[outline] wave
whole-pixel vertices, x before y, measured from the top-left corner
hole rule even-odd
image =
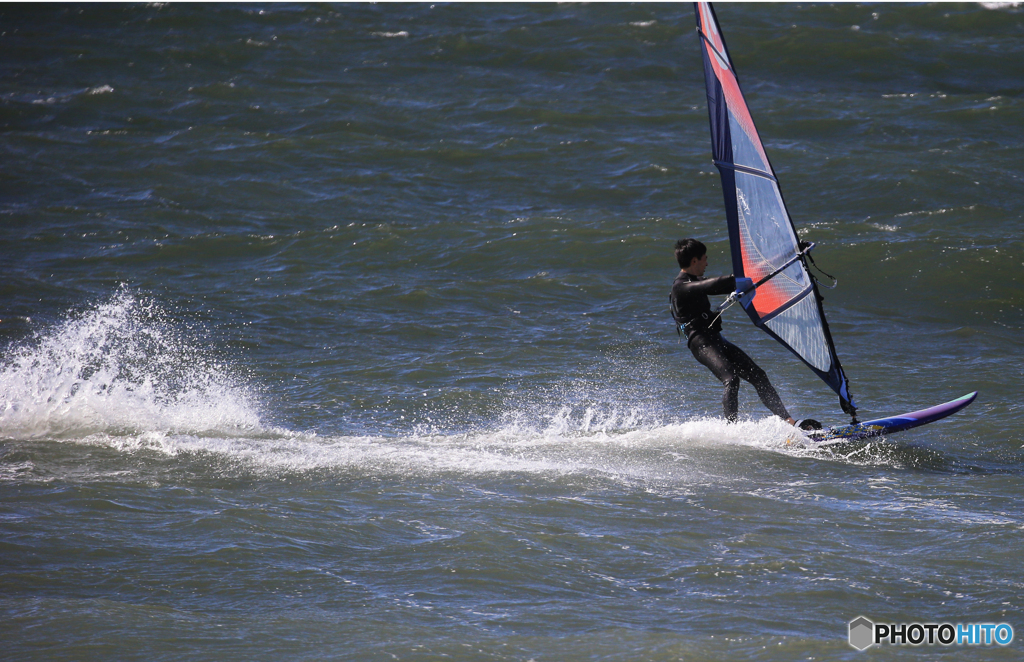
[[[251,435],[262,430],[258,405],[252,389],[225,364],[209,354],[199,338],[168,321],[168,315],[153,302],[136,296],[123,288],[107,301],[82,312],[70,314],[65,320],[8,350],[0,368],[0,435],[8,438],[79,437],[97,434],[184,434]]]
[[[883,444],[861,446],[845,455],[803,448],[794,442],[794,429],[774,417],[730,423],[712,418],[664,422],[656,412],[620,401],[623,394],[606,394],[605,402],[589,404],[574,391],[546,393],[545,403],[510,405],[499,420],[478,422],[474,428],[454,431],[437,423],[396,434],[318,434],[265,426],[256,389],[233,368],[217,358],[205,342],[153,302],[122,289],[107,301],[75,314],[9,350],[0,368],[0,438],[12,440],[49,440],[110,448],[122,453],[155,452],[166,457],[201,457],[235,468],[228,473],[273,476],[318,472],[349,472],[364,476],[419,477],[440,475],[473,476],[521,474],[556,480],[569,477],[633,484],[690,484],[742,477],[751,459],[749,449],[791,456],[810,456],[858,464],[915,465],[915,461],[890,455]],[[648,399],[626,394],[632,403]]]

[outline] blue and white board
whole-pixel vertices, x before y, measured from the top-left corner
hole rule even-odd
[[[940,420],[963,409],[972,403],[977,396],[977,392],[972,392],[954,400],[925,409],[900,415],[868,421],[852,425],[837,426],[806,433],[812,445],[817,446],[826,445],[875,437],[907,430]]]

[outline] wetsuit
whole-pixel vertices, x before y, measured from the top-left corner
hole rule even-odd
[[[778,394],[772,386],[765,372],[738,347],[726,340],[721,334],[721,317],[712,311],[708,295],[729,294],[736,289],[736,279],[732,276],[705,278],[691,275],[683,271],[674,281],[670,297],[673,317],[686,335],[689,348],[698,361],[712,371],[724,385],[723,404],[725,418],[730,421],[736,421],[738,409],[738,391],[741,378],[754,386],[761,400],[771,412],[786,421],[790,417]]]

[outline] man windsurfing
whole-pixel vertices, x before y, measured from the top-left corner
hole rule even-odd
[[[708,295],[734,294],[747,305],[756,293],[751,279],[728,276],[705,279],[704,275],[708,262],[707,251],[703,242],[690,238],[676,242],[675,255],[681,270],[673,284],[670,298],[672,315],[679,329],[686,335],[688,347],[696,359],[707,368],[722,382],[724,389],[722,400],[725,419],[731,422],[737,421],[738,412],[738,392],[741,379],[752,384],[766,407],[775,415],[792,425],[806,429],[820,429],[820,424],[810,419],[797,421],[792,418],[763,370],[741,349],[721,336],[721,315],[712,311]]]

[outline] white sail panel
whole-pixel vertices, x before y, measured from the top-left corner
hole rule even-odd
[[[808,295],[793,306],[765,322],[767,328],[780,338],[811,366],[823,372],[828,372],[832,365],[831,353],[823,331],[818,309],[812,295]]]

